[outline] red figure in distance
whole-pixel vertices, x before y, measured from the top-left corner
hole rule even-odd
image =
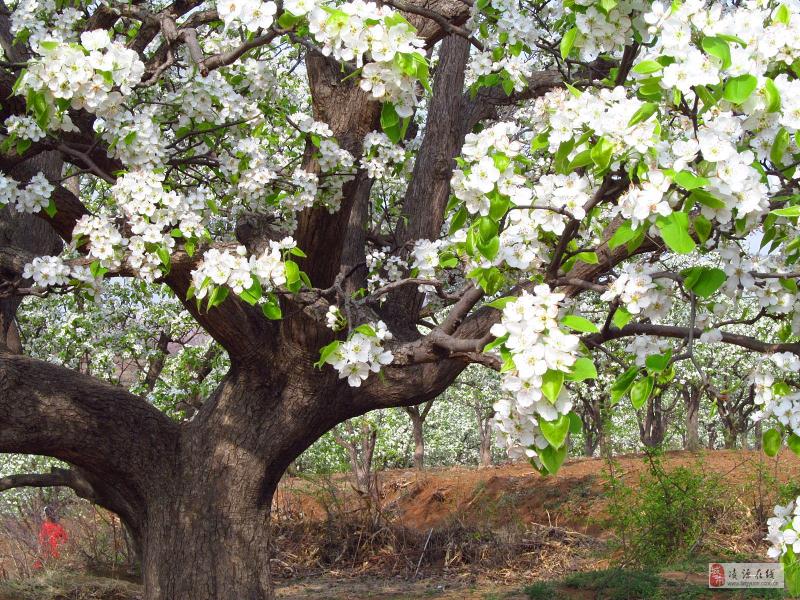
[[[55,511],[49,505],[45,509],[45,518],[39,532],[38,539],[41,553],[43,557],[52,558],[60,558],[59,547],[66,543],[69,538],[65,529],[58,521]],[[42,568],[42,560],[37,560],[34,564],[34,568]]]

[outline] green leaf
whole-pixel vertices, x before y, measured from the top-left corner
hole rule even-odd
[[[577,253],[574,258],[587,264],[599,264],[599,259],[596,252],[592,251],[585,251]]]
[[[766,455],[772,457],[777,455],[780,449],[782,436],[776,429],[772,428],[763,433],[762,439],[762,446]]]
[[[285,10],[282,15],[277,20],[279,26],[284,29],[290,29],[302,19]]]
[[[790,597],[795,597],[800,596],[800,562],[796,562],[796,557],[793,562],[783,562],[789,552],[781,559],[784,564],[784,583]],[[785,5],[781,5],[782,9]]]
[[[780,166],[785,152],[789,145],[790,139],[788,131],[785,128],[781,127],[776,136],[770,151],[770,159],[774,165]]]
[[[168,248],[162,245],[156,249],[156,254],[164,268],[169,269],[170,265],[170,253]]]
[[[647,102],[642,105],[633,115],[628,123],[629,127],[648,120],[657,110],[658,106],[654,103]]]
[[[377,337],[377,334],[373,327],[368,324],[362,324],[355,328],[354,332],[363,334],[368,337]]]
[[[320,351],[320,359],[313,365],[318,368],[321,368],[325,365],[328,358],[337,351],[341,343],[339,340],[335,340],[323,347]]]
[[[566,379],[573,381],[582,381],[588,379],[596,379],[598,375],[595,365],[589,358],[583,357],[578,357],[575,362],[570,373],[566,375]]]
[[[790,21],[790,12],[788,8],[785,4],[781,4],[776,11],[773,18],[774,22],[783,24],[788,25]]]
[[[792,432],[787,439],[787,445],[796,455],[800,456],[800,436]]]
[[[718,268],[704,267],[694,267],[680,271],[684,278],[684,285],[690,289],[698,296],[705,298],[712,296],[725,282],[727,277],[724,271]]]
[[[599,328],[594,323],[583,317],[576,315],[567,315],[561,320],[561,324],[576,331],[590,333],[595,333],[599,332]]]
[[[771,213],[779,216],[788,217],[796,217],[800,216],[800,205],[796,205],[773,210]]]
[[[663,354],[651,355],[646,358],[645,365],[650,373],[659,373],[664,371],[669,366],[672,354],[671,350],[669,350]]]
[[[573,28],[566,32],[562,38],[560,45],[560,51],[562,59],[566,59],[574,45],[578,32],[577,26]]]
[[[708,185],[710,183],[707,178],[698,176],[686,170],[678,172],[672,177],[676,184],[688,191],[694,190],[694,189]]]
[[[568,414],[570,421],[569,432],[572,434],[579,434],[583,429],[583,424],[580,416],[573,411]]]
[[[401,120],[392,103],[383,103],[381,113],[381,126],[384,132],[394,143],[399,143],[402,136]]]
[[[649,375],[640,379],[633,384],[630,390],[630,396],[633,407],[638,410],[645,404],[653,389],[654,385],[654,378]]]
[[[771,78],[766,78],[764,89],[766,104],[765,110],[768,112],[778,112],[781,107],[781,100],[779,91]]]
[[[261,305],[262,311],[266,318],[270,320],[280,320],[282,317],[282,312],[279,301],[274,294],[270,294],[268,301]]]
[[[542,377],[542,393],[551,403],[555,403],[561,391],[564,380],[564,372],[558,370],[548,369]]]
[[[756,88],[758,80],[754,75],[745,74],[740,76],[734,77],[729,79],[724,88],[723,94],[723,98],[734,104],[740,104],[746,101]]]
[[[500,346],[506,342],[509,337],[508,333],[500,337],[487,344],[483,349],[483,353],[487,353],[495,348]]]
[[[206,311],[223,303],[229,294],[229,288],[223,285],[215,287],[209,295],[207,305]]]
[[[665,67],[658,62],[654,60],[644,60],[635,65],[631,70],[633,73],[642,74],[648,74],[656,72],[661,70]]]
[[[239,294],[240,298],[252,306],[254,306],[258,303],[262,296],[263,292],[260,282],[256,276],[252,276],[252,283],[250,287]]]
[[[568,164],[566,170],[569,172],[571,172],[578,168],[584,167],[592,163],[591,153],[591,149],[586,149],[576,155]]]
[[[502,311],[508,304],[517,300],[518,298],[514,296],[506,296],[504,297],[498,298],[490,302],[485,305]]]
[[[636,237],[638,233],[638,229],[632,229],[631,222],[632,221],[626,220],[616,230],[608,242],[609,249],[613,249],[623,245]]]
[[[608,168],[611,161],[613,149],[613,144],[604,137],[602,136],[592,148],[590,153],[592,160],[600,171],[602,171]]]
[[[46,214],[51,218],[55,216],[57,209],[54,199],[50,197],[48,204],[44,209]]]
[[[700,189],[695,189],[690,193],[689,198],[691,202],[695,201],[703,205],[716,209],[720,209],[725,207],[725,203],[707,191]]]
[[[465,223],[469,215],[469,214],[465,206],[462,205],[456,213],[451,221],[449,229],[449,235],[460,229]]]
[[[566,415],[560,415],[555,421],[547,421],[540,417],[538,423],[540,429],[542,434],[551,446],[557,449],[562,447],[569,432],[570,424],[570,418]]]
[[[540,450],[537,450],[539,457],[549,474],[555,475],[558,471],[566,458],[568,449],[566,445],[565,445],[557,449],[550,446]]]
[[[656,225],[663,239],[670,249],[679,254],[686,254],[692,252],[696,246],[694,240],[690,237],[689,232],[688,215],[683,212],[673,212],[669,216],[657,218]]]
[[[295,292],[299,290],[301,284],[300,277],[300,271],[299,266],[294,260],[286,260],[284,264],[287,283],[287,287],[290,291]]]
[[[693,218],[693,224],[695,232],[700,242],[705,242],[709,238],[712,228],[712,224],[707,218],[699,214]]]
[[[630,322],[633,316],[624,306],[618,306],[612,318],[612,322],[617,328],[621,329]]]
[[[701,44],[706,53],[719,59],[720,59],[722,69],[727,69],[731,64],[731,57],[730,48],[728,42],[718,36],[709,36],[703,38]]]
[[[610,397],[613,405],[619,402],[619,401],[628,391],[632,385],[639,371],[639,367],[633,366],[630,368],[617,378],[610,388]]]

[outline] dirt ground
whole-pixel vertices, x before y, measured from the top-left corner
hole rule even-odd
[[[567,462],[556,476],[543,477],[526,464],[511,464],[483,469],[460,467],[424,471],[394,470],[378,474],[381,493],[379,517],[417,537],[417,545],[405,545],[405,555],[391,545],[398,540],[378,538],[367,553],[358,549],[344,561],[323,561],[324,543],[308,550],[333,513],[346,522],[348,514],[357,514],[360,505],[344,474],[326,478],[285,477],[276,496],[275,509],[278,553],[273,563],[278,599],[287,600],[314,598],[337,600],[410,600],[426,598],[477,600],[525,600],[524,587],[533,583],[559,580],[566,574],[604,569],[612,563],[604,544],[611,534],[605,530],[603,488],[610,465],[600,459],[574,459]],[[665,468],[693,464],[720,475],[742,504],[749,507],[759,483],[754,480],[758,471],[777,482],[800,481],[800,459],[788,451],[771,460],[759,451],[712,451],[703,453],[671,452],[664,456]],[[86,579],[84,575],[68,573],[60,579],[38,582],[0,582],[0,600],[140,600],[140,587],[122,581],[117,588],[112,580]],[[501,536],[508,530],[523,531],[531,539],[520,554],[503,561],[483,561],[459,556],[464,546],[480,550],[481,540],[453,537],[439,559],[430,557],[437,536],[484,531]],[[705,574],[675,571],[659,574],[666,585],[695,586],[692,597],[674,589],[662,597],[717,599],[741,597],[734,594],[703,593]],[[647,468],[642,455],[618,456],[611,467],[616,475],[633,484]],[[589,590],[566,588],[559,582],[547,600],[604,598]],[[363,535],[358,529],[335,531],[330,535]],[[753,545],[747,551],[765,551]],[[408,556],[409,547],[418,554]],[[337,564],[336,571],[325,565]]]
[[[599,458],[576,458],[566,462],[556,476],[542,476],[526,463],[506,464],[483,469],[460,467],[429,469],[421,473],[411,469],[383,471],[377,475],[382,494],[383,509],[391,511],[396,522],[412,529],[423,531],[438,527],[455,516],[470,524],[521,522],[564,527],[587,534],[602,535],[603,530],[597,519],[603,508],[601,496],[609,463]],[[720,475],[734,488],[752,486],[752,480],[759,464],[780,483],[800,479],[800,458],[786,450],[773,460],[756,450],[717,450],[697,453],[679,451],[667,453],[664,458],[665,468],[671,469],[677,466],[700,464],[702,468]],[[326,514],[312,480],[290,477],[281,481],[275,501],[277,511],[288,510],[307,518],[323,519]],[[634,483],[647,467],[641,454],[616,456],[613,467],[615,475]],[[339,488],[347,488],[347,475],[336,475],[333,480]]]

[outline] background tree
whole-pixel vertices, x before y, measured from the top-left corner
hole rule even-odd
[[[423,427],[426,419],[432,406],[433,399],[426,402],[421,408],[416,406],[404,407],[405,412],[409,415],[411,423],[412,437],[414,446],[413,459],[414,467],[418,470],[424,470],[425,443]]]

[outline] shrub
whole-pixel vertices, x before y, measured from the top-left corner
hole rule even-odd
[[[613,469],[607,479],[605,491],[608,502],[609,527],[616,533],[623,563],[645,567],[660,566],[692,557],[701,548],[711,526],[725,512],[725,494],[720,475],[703,471],[702,465],[679,466],[669,471],[665,470],[657,453],[651,451],[646,455],[647,471],[640,476],[638,485],[634,487],[615,475]]]

